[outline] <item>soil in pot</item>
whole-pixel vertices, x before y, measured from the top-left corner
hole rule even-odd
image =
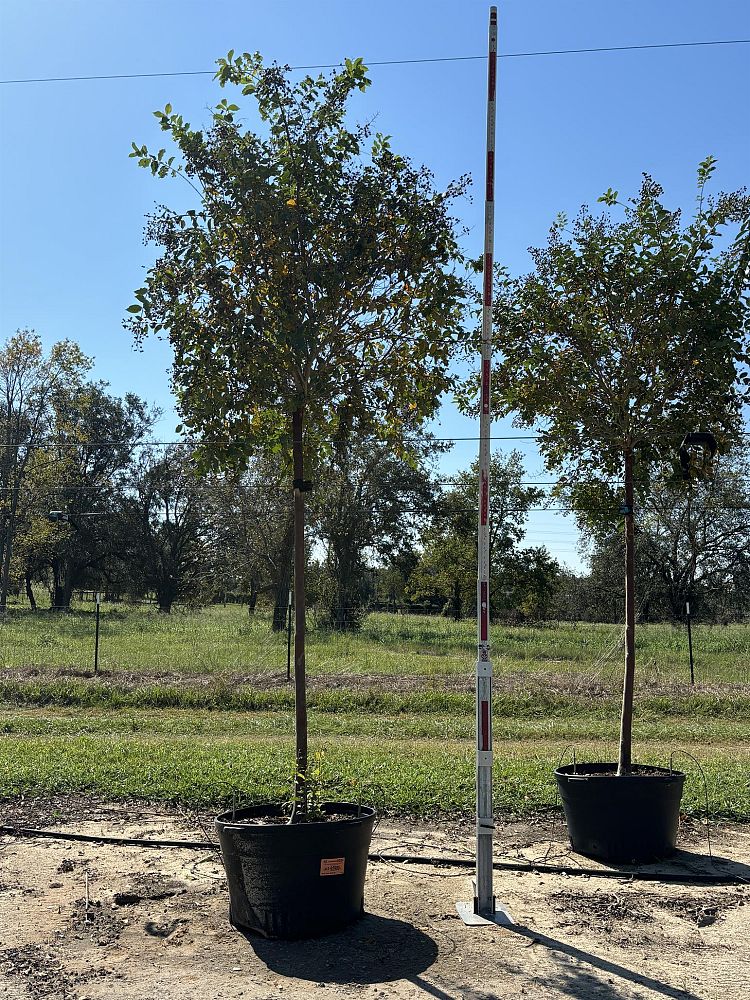
[[[229,886],[231,923],[240,929],[253,931],[270,938],[292,939],[319,936],[344,927],[364,912],[364,885],[369,848],[375,817],[374,808],[349,803],[325,803],[321,808],[327,819],[319,822],[289,824],[277,821],[282,817],[282,807],[268,804],[224,812],[215,821]]]
[[[625,864],[650,862],[674,853],[679,825],[679,812],[685,777],[683,772],[649,766],[634,765],[630,773],[618,776],[616,763],[577,763],[558,768],[555,775],[566,818],[571,845],[576,852],[607,862]]]

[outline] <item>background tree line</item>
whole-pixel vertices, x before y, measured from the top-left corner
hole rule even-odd
[[[113,599],[153,599],[164,613],[176,604],[235,600],[272,609],[275,628],[284,628],[293,561],[293,525],[281,458],[253,458],[241,472],[197,474],[188,443],[153,446],[149,441],[159,412],[136,395],[113,396],[105,383],[91,379],[91,362],[72,341],[57,343],[46,354],[38,335],[24,329],[7,340],[0,351],[0,607],[6,607],[9,595],[25,593],[33,609],[46,590],[51,608],[67,609],[76,590],[97,590]],[[337,434],[312,472],[311,533],[307,556],[312,594],[320,623],[333,628],[355,628],[368,608],[424,610],[460,618],[474,614],[476,581],[476,464],[441,482],[436,474],[441,445],[415,427],[409,453],[401,457],[352,421],[341,420]],[[721,460],[713,479],[684,486],[667,467],[658,483],[640,498],[637,531],[640,613],[643,620],[678,620],[691,599],[694,614],[708,621],[744,617],[750,608],[750,464],[741,457]],[[524,523],[529,510],[546,504],[542,490],[525,484],[521,453],[496,451],[492,466],[492,590],[495,616],[506,620],[543,619],[620,620],[622,543],[615,495],[593,490],[598,515],[606,501],[609,516],[591,518],[586,530],[588,571],[577,575],[562,568],[545,547],[524,545]]]

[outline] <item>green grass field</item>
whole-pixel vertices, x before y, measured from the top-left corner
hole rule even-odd
[[[151,609],[125,609],[118,605],[102,606],[99,666],[108,673],[275,673],[286,669],[286,634],[272,632],[267,614],[251,617],[239,606],[217,606],[198,611],[176,610],[165,616]],[[464,675],[473,671],[475,626],[471,621],[455,622],[438,616],[369,614],[360,633],[354,635],[310,630],[307,667],[311,674]],[[510,671],[570,674],[574,676],[619,677],[621,626],[580,623],[560,623],[548,625],[494,626],[492,640],[497,667]],[[0,665],[8,669],[33,667],[43,671],[90,670],[93,665],[95,615],[90,603],[65,616],[44,612],[12,611],[0,625]],[[696,625],[693,631],[697,676],[704,681],[750,684],[750,628],[743,625],[718,626]],[[655,683],[685,680],[689,673],[686,630],[668,625],[640,626],[637,641],[641,680]]]
[[[161,616],[157,612],[107,607],[102,615],[100,677],[92,677],[94,613],[80,608],[69,615],[10,613],[0,624],[0,796],[84,791],[110,798],[133,796],[205,806],[288,795],[293,759],[293,696],[286,677],[286,635],[273,634],[264,615],[250,619],[242,608],[231,606]],[[473,624],[430,617],[371,614],[357,636],[311,631],[309,646],[311,747],[322,753],[331,791],[377,798],[390,812],[425,816],[469,814],[473,811]],[[525,815],[556,803],[551,772],[560,760],[611,759],[616,755],[621,663],[621,628],[607,625],[561,624],[494,628],[492,638],[497,679],[494,712],[497,810]],[[696,688],[689,687],[685,633],[669,626],[640,626],[634,748],[638,761],[674,765],[687,771],[686,810],[714,815],[750,820],[750,626],[695,627]]]

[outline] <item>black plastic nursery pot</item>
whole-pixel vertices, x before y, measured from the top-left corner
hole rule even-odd
[[[364,885],[369,849],[375,817],[374,808],[348,803],[326,803],[321,806],[323,813],[346,818],[291,824],[261,821],[282,817],[282,808],[277,805],[267,804],[228,811],[218,816],[215,821],[228,882],[230,902],[230,921],[235,927],[256,932],[268,938],[292,939],[319,936],[342,928],[364,913]]]
[[[572,848],[577,852],[603,861],[628,864],[652,861],[669,856],[675,849],[678,830],[680,805],[685,778],[684,772],[634,764],[631,773],[618,776],[616,763],[578,763],[557,768],[555,775],[566,818]]]

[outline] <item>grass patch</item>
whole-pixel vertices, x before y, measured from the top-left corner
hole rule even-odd
[[[111,672],[280,673],[286,669],[286,634],[272,632],[268,614],[261,612],[252,617],[240,606],[217,606],[199,610],[175,609],[169,616],[147,609],[104,604],[101,619],[100,665]],[[472,673],[475,652],[475,623],[470,620],[456,622],[437,616],[368,614],[359,633],[335,633],[311,627],[308,640],[308,669],[311,674],[452,675]],[[584,623],[541,624],[518,626],[493,625],[491,635],[494,656],[502,669],[535,673],[588,674],[606,679],[620,676],[622,627]],[[92,669],[94,642],[94,607],[87,604],[67,614],[12,609],[0,623],[0,663],[8,669]],[[750,627],[743,625],[717,626],[695,624],[693,631],[697,678],[702,682],[750,683]],[[686,679],[688,675],[687,639],[684,629],[664,624],[647,624],[637,628],[638,676],[654,683]]]
[[[293,711],[239,712],[197,710],[105,710],[62,707],[54,710],[34,709],[0,712],[0,735],[33,736],[101,736],[137,734],[146,737],[205,736],[212,739],[235,740],[276,737],[280,733],[293,733]],[[311,737],[379,738],[383,741],[398,740],[474,742],[474,715],[437,714],[377,715],[370,713],[329,713],[312,709],[308,716]],[[634,731],[635,745],[651,743],[664,748],[665,754],[686,746],[705,754],[706,746],[734,748],[741,754],[750,744],[750,722],[733,719],[696,718],[683,715],[647,719],[636,717]],[[618,732],[613,720],[585,717],[513,717],[495,715],[494,732],[498,753],[502,755],[505,742],[535,741],[556,742],[562,754],[572,743],[579,744],[591,740],[610,745],[609,756],[615,755]]]
[[[290,685],[274,686],[286,671],[286,635],[271,632],[268,618],[234,606],[161,615],[151,610],[110,607],[102,614],[102,677],[74,676],[92,668],[94,611],[80,608],[68,615],[10,612],[0,623],[0,760],[0,795],[88,792],[107,798],[139,797],[219,808],[236,797],[248,802],[285,796],[292,771],[293,692]],[[358,635],[343,635],[311,629],[307,664],[312,678],[336,674],[309,691],[311,744],[324,750],[327,770],[337,777],[331,788],[356,797],[362,784],[377,785],[390,812],[422,817],[474,813],[474,697],[450,678],[473,678],[474,624],[433,617],[370,614]],[[552,770],[575,746],[578,759],[614,759],[617,742],[621,628],[606,625],[494,626],[492,638],[499,680],[492,702],[496,743],[496,809],[524,815],[555,804]],[[686,639],[681,629],[652,624],[638,631],[638,685],[634,737],[638,762],[667,764],[670,752],[691,776],[684,803],[689,811],[705,812],[703,784],[696,766],[678,751],[693,753],[707,773],[710,814],[750,820],[750,627],[695,627],[697,688],[687,685]]]
[[[135,797],[217,808],[237,800],[247,803],[287,797],[293,765],[292,742],[263,737],[236,741],[178,738],[13,737],[0,739],[0,795],[71,793],[88,793],[113,799]],[[383,804],[389,813],[429,817],[471,815],[474,807],[474,752],[468,744],[449,743],[438,747],[422,742],[409,741],[339,738],[314,741],[336,781],[331,784],[331,795],[346,794],[357,800],[364,785],[364,797]],[[537,742],[533,745],[506,742],[495,766],[496,811],[525,815],[556,804],[552,772],[559,759],[559,746]],[[748,756],[715,754],[704,766],[709,790],[709,815],[750,820],[750,797],[747,780]],[[702,783],[695,775],[686,787],[685,810],[694,813],[705,813]],[[581,753],[597,760],[607,748],[590,742]],[[647,752],[640,759],[647,763],[664,763],[663,754]]]
[[[266,689],[217,683],[198,687],[155,684],[132,687],[113,682],[59,678],[54,680],[0,681],[0,704],[23,706],[50,707],[201,709],[241,712],[288,711],[294,707],[294,693],[289,687]],[[310,691],[308,699],[309,707],[320,712],[401,715],[448,714],[468,717],[474,713],[474,695],[436,689],[396,692],[372,688],[358,689],[334,688]],[[612,696],[577,696],[560,693],[539,686],[526,690],[496,693],[493,698],[493,713],[498,718],[571,718],[612,720],[619,717],[619,698]],[[654,721],[666,716],[700,717],[710,719],[750,720],[750,694],[719,694],[687,690],[667,696],[642,694],[638,699],[636,708],[639,718]]]

